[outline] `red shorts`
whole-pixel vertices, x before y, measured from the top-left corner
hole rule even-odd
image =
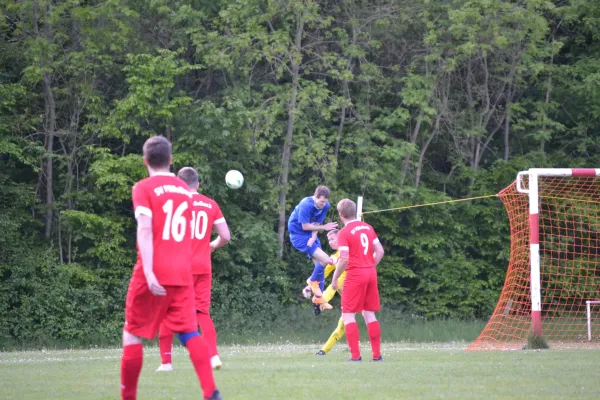
[[[377,279],[377,272],[375,268],[367,268],[363,269],[354,269],[347,271],[345,280],[343,285],[342,296],[342,313],[355,313],[365,311],[379,311],[380,307],[380,303]]]
[[[195,310],[200,313],[209,314],[210,310],[211,302],[212,277],[212,273],[193,275],[193,281],[195,296]]]
[[[193,332],[198,330],[195,314],[193,288],[189,286],[165,286],[167,296],[156,296],[151,293],[145,280],[131,279],[126,299],[125,322],[124,330],[136,336],[148,339],[155,339],[161,324],[174,332],[181,333]]]

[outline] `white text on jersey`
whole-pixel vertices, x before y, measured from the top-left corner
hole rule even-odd
[[[193,206],[198,206],[205,207],[211,209],[212,209],[212,204],[206,203],[202,201],[194,201],[193,204]]]
[[[363,226],[359,226],[351,230],[351,234],[354,235],[357,231],[366,230],[370,230],[370,228],[369,226],[361,225]]]
[[[180,186],[170,185],[161,185],[163,186],[155,187],[154,191],[157,197],[165,193],[177,193],[184,194],[188,196],[192,196],[188,189],[185,188]]]

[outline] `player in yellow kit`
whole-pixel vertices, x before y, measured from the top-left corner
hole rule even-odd
[[[322,348],[315,355],[325,355],[330,351],[337,341],[338,341],[344,336],[345,330],[344,323],[341,317],[336,328]],[[327,235],[330,247],[337,252],[331,257],[336,260],[339,258],[338,245],[337,241],[338,231],[336,230],[331,230]],[[330,284],[323,293],[322,300],[327,303],[333,298],[336,292]],[[344,271],[338,279],[338,286],[339,288],[337,292],[341,293],[346,274]],[[335,265],[328,264],[325,269],[325,278],[337,269]]]

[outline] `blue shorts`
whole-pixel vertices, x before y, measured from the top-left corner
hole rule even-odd
[[[294,248],[308,255],[308,259],[312,259],[314,254],[316,250],[321,248],[321,244],[317,236],[316,240],[310,248],[307,244],[312,235],[313,234],[294,234],[290,233],[290,240]]]

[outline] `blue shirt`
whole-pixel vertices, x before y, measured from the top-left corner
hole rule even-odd
[[[303,199],[295,208],[288,220],[288,229],[291,234],[312,234],[312,231],[304,231],[301,224],[308,223],[313,223],[318,222],[319,224],[323,224],[327,213],[330,207],[330,203],[328,201],[322,209],[317,208],[313,197],[311,196]]]

